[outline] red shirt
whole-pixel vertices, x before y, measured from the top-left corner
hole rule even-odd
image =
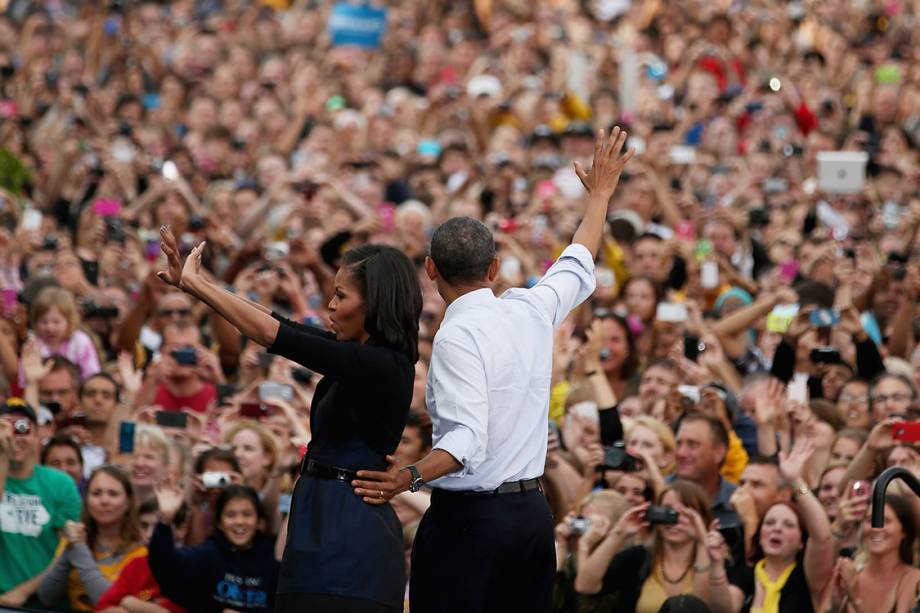
[[[206,382],[202,382],[202,388],[195,395],[184,397],[176,396],[169,391],[163,382],[157,387],[154,404],[167,411],[177,411],[185,409],[189,409],[196,412],[203,413],[207,410],[209,404],[216,399],[217,395],[216,388],[212,383]]]
[[[165,597],[160,595],[159,587],[154,578],[150,569],[147,555],[131,560],[124,568],[118,578],[100,598],[94,610],[100,611],[110,607],[119,607],[122,599],[128,596],[133,596],[145,602],[151,602],[165,608],[173,613],[185,613],[185,609],[172,602]]]

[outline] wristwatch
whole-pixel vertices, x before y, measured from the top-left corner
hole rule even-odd
[[[413,465],[409,465],[405,468],[410,472],[411,478],[409,485],[409,491],[414,493],[419,491],[425,483],[416,467]]]
[[[806,483],[802,481],[797,482],[792,484],[793,494],[793,498],[798,498],[799,496],[803,496],[807,495],[811,493],[810,489]]]

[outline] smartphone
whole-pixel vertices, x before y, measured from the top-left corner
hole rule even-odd
[[[864,480],[860,480],[853,483],[852,487],[852,491],[853,497],[858,498],[868,498],[870,491],[870,487],[869,482]]]
[[[162,170],[162,175],[165,180],[170,181],[174,181],[179,178],[179,174],[178,169],[175,163],[170,160],[168,160],[163,163]]]
[[[766,193],[779,193],[788,191],[788,181],[783,178],[767,178],[762,183],[762,190]]]
[[[80,412],[71,415],[66,421],[66,426],[77,426],[86,427],[87,423],[87,414]]]
[[[718,287],[719,283],[719,269],[717,261],[707,260],[701,263],[700,273],[701,275],[701,286],[705,289],[713,289]]]
[[[838,364],[842,363],[841,355],[838,348],[830,346],[826,346],[813,349],[810,354],[810,358],[813,364]]]
[[[260,401],[266,401],[275,398],[280,398],[287,402],[293,401],[293,389],[290,385],[267,380],[259,385],[259,397]]]
[[[816,309],[810,313],[809,318],[810,324],[814,327],[832,327],[838,324],[840,320],[840,313],[832,309]]]
[[[685,165],[694,163],[696,159],[696,151],[694,147],[679,145],[671,147],[669,154],[671,163],[678,165]]]
[[[240,404],[240,415],[243,417],[257,419],[268,416],[270,413],[267,407],[260,402],[245,402]]]
[[[695,240],[695,226],[693,222],[689,220],[681,220],[677,225],[675,229],[675,237],[681,240]]]
[[[22,213],[21,226],[23,230],[30,231],[37,231],[40,227],[43,216],[41,212],[34,209],[28,209]]]
[[[18,305],[18,294],[16,290],[12,288],[5,288],[0,291],[0,308],[2,308],[2,315],[5,317],[12,315],[15,311]]]
[[[97,199],[93,204],[93,212],[97,215],[103,217],[110,217],[119,215],[122,207],[120,201],[112,199]]]
[[[605,448],[603,464],[598,470],[610,470],[628,472],[635,472],[642,469],[642,464],[641,460],[627,453],[621,442]]]
[[[283,493],[279,495],[278,510],[282,515],[286,515],[290,513],[292,502],[292,493]]]
[[[695,362],[701,353],[703,353],[706,349],[706,345],[697,336],[686,334],[684,338],[684,355],[687,359]]]
[[[688,311],[686,306],[680,303],[662,302],[658,304],[656,312],[656,321],[680,323],[687,321],[688,317]]]
[[[185,412],[179,411],[157,411],[155,415],[155,424],[162,427],[179,428],[184,429],[187,427],[188,416]]]
[[[218,406],[222,406],[227,404],[227,399],[237,393],[237,386],[230,384],[217,384],[217,390]]]
[[[674,508],[666,506],[659,506],[653,505],[648,508],[645,515],[646,521],[653,525],[657,524],[668,525],[673,525],[678,523],[679,517],[678,513]]]
[[[920,442],[920,422],[915,421],[913,422],[897,422],[892,425],[892,431],[893,439],[897,441],[910,442]]]
[[[171,351],[171,355],[178,365],[196,366],[198,362],[196,349],[189,347]]]
[[[781,334],[785,334],[798,313],[799,309],[799,305],[778,305],[768,314],[766,325],[768,331]]]
[[[121,453],[130,454],[134,452],[135,432],[135,423],[128,421],[121,421],[119,429],[119,450]]]
[[[780,277],[787,283],[792,283],[798,275],[799,269],[799,263],[793,259],[782,263],[780,266]]]
[[[787,398],[792,401],[804,404],[808,404],[808,378],[806,377],[797,376],[787,383]]]

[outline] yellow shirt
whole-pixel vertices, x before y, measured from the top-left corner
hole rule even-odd
[[[664,602],[669,596],[664,583],[661,567],[660,565],[656,565],[652,572],[643,583],[639,598],[637,601],[635,609],[636,613],[657,613]],[[693,590],[694,571],[690,568],[679,585],[680,591],[676,594],[691,594]]]
[[[721,469],[721,475],[727,480],[733,483],[738,483],[741,475],[749,459],[748,454],[743,445],[740,439],[733,430],[729,430],[729,444],[725,461]]]
[[[138,544],[134,544],[126,549],[122,549],[116,552],[93,552],[98,569],[107,580],[114,582],[119,576],[123,568],[132,560],[138,557],[148,556],[148,552],[145,546]],[[94,607],[75,568],[71,568],[68,577],[67,597],[71,608],[76,611],[93,611]],[[55,554],[55,558],[61,555],[69,543],[62,538]]]
[[[549,406],[549,419],[556,423],[557,426],[562,427],[566,411],[566,401],[572,385],[566,381],[561,381],[552,387]]]

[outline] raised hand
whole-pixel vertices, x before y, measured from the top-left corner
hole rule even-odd
[[[787,480],[785,481],[792,483],[801,478],[803,468],[805,464],[814,452],[813,441],[809,438],[800,438],[789,453],[782,451],[779,452],[779,467],[781,475]]]
[[[126,393],[132,396],[140,390],[143,380],[143,373],[134,367],[134,360],[130,353],[124,352],[120,352],[117,359],[117,366],[123,387]]]
[[[180,287],[183,268],[180,256],[180,250],[176,239],[170,227],[165,225],[160,228],[161,245],[160,243],[161,250],[167,258],[168,268],[166,271],[161,271],[157,272],[157,277],[163,281],[178,288]]]
[[[612,529],[619,537],[626,538],[634,536],[644,529],[648,529],[651,525],[645,520],[645,515],[650,505],[649,503],[645,503],[632,508],[623,514]]]
[[[574,162],[574,169],[589,195],[598,194],[612,196],[626,163],[633,157],[635,151],[631,149],[620,155],[627,138],[628,134],[617,126],[613,128],[609,136],[605,136],[604,130],[599,131],[595,144],[593,163],[590,171],[586,171],[578,162]]]
[[[758,425],[769,425],[773,424],[777,416],[781,413],[784,394],[783,385],[776,379],[770,379],[767,383],[762,393],[755,398],[754,415],[754,419]]]
[[[51,361],[45,362],[41,352],[40,346],[36,340],[31,339],[23,345],[21,364],[25,378],[28,383],[37,383],[51,372],[52,366]]]
[[[173,482],[168,480],[158,483],[155,487],[155,493],[161,518],[164,523],[171,523],[179,510],[184,500],[184,496],[182,490]]]
[[[579,545],[590,550],[605,538],[610,532],[611,526],[608,518],[600,515],[592,515],[590,519],[587,530],[581,539]]]

